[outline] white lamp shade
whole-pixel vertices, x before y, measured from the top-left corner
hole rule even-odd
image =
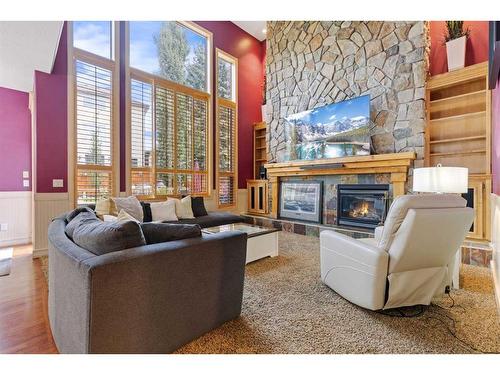
[[[468,188],[468,168],[456,167],[441,167],[418,168],[413,170],[413,192],[453,193],[466,193]]]

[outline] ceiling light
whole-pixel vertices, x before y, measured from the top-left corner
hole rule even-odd
[[[265,27],[263,30],[262,28],[262,31],[265,35],[267,33],[267,29]]]

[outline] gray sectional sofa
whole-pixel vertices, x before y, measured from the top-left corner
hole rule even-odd
[[[246,234],[234,231],[215,234],[203,234],[199,237],[153,244],[97,255],[75,244],[65,233],[67,223],[66,216],[61,216],[53,221],[49,227],[49,318],[54,340],[61,353],[169,353],[227,321],[238,317],[241,310],[246,249]],[[205,219],[201,226],[219,225],[222,215],[214,214],[211,220]]]

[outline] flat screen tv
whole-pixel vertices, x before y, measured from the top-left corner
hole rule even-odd
[[[285,118],[285,133],[286,147],[283,157],[283,161],[298,160],[312,160],[347,156],[370,155],[370,99],[369,94],[351,99],[291,115]]]

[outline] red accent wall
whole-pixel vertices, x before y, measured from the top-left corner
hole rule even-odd
[[[0,87],[0,191],[31,191],[31,114],[29,108],[29,97],[28,93]],[[30,187],[24,187],[22,175],[23,171],[30,171]]]
[[[213,33],[213,40],[214,46],[238,58],[238,175],[238,188],[246,188],[246,179],[253,179],[253,123],[262,121],[261,113],[263,74],[263,59],[265,55],[265,45],[230,21],[196,21],[197,24]],[[215,63],[213,72],[215,78]],[[213,61],[215,62],[215,48]]]
[[[53,69],[51,74],[35,71],[35,78],[34,87],[36,106],[36,188],[37,193],[67,192],[67,170],[68,166],[67,153],[67,43],[66,23],[63,28]],[[64,179],[64,188],[52,188],[52,179]]]
[[[464,21],[464,26],[471,28],[470,36],[467,42],[466,51],[466,66],[483,62],[488,60],[489,44],[489,25],[488,21]],[[447,72],[447,66],[446,47],[443,43],[446,28],[445,21],[430,21],[430,37],[431,41],[430,60],[430,76]]]

